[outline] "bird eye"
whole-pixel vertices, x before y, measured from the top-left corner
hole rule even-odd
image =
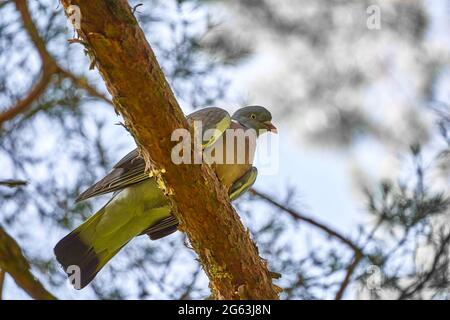
[[[251,114],[251,116],[249,116],[253,119],[256,119],[256,115],[255,114]]]

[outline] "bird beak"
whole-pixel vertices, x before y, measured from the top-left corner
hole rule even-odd
[[[264,124],[268,131],[276,134],[278,133],[277,128],[269,121],[265,122],[264,123]]]

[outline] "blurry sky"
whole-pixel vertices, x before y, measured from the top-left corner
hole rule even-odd
[[[301,196],[299,200],[300,208],[304,208],[315,216],[331,224],[345,233],[350,230],[355,230],[356,223],[364,218],[361,214],[366,208],[364,200],[359,194],[360,188],[355,184],[353,171],[364,169],[364,173],[369,175],[376,181],[382,177],[392,177],[404,159],[404,154],[393,154],[391,149],[387,148],[374,139],[364,138],[356,142],[352,149],[322,148],[305,143],[299,143],[298,139],[293,131],[296,125],[291,123],[280,122],[275,119],[274,123],[278,123],[279,131],[280,154],[279,159],[279,171],[276,175],[268,176],[260,175],[255,186],[278,197],[282,197],[286,184],[295,188]],[[276,60],[283,57],[277,57],[273,50],[259,51],[237,70],[233,72],[231,91],[236,97],[236,101],[242,99],[251,104],[265,104],[265,93],[258,89],[258,83],[261,78],[270,79],[271,75],[277,68]],[[429,29],[427,35],[427,41],[435,45],[445,47],[448,53],[450,46],[450,35],[449,2],[445,0],[429,0],[425,2],[429,16]],[[408,89],[397,83],[395,87],[389,87],[392,83],[388,83],[368,93],[367,98],[375,107],[381,99],[410,99]],[[450,99],[450,65],[443,74],[436,91],[436,99],[448,103]],[[275,101],[267,107],[276,112],[277,106]],[[390,114],[382,114],[383,118],[387,118]],[[273,83],[274,91],[277,87],[277,83]],[[384,96],[379,91],[384,92]]]

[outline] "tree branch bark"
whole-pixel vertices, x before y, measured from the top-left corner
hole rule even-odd
[[[188,128],[187,122],[167,82],[152,50],[136,20],[127,1],[123,0],[109,1],[105,0],[89,1],[79,1],[61,0],[65,10],[71,5],[78,5],[81,11],[81,29],[77,31],[93,57],[111,95],[116,109],[124,118],[125,124],[134,137],[151,172],[159,181],[171,200],[174,215],[179,219],[181,231],[185,231],[210,281],[210,288],[217,299],[277,299],[278,296],[273,286],[266,264],[258,255],[256,247],[230,203],[226,191],[219,182],[212,168],[205,164],[197,165],[175,165],[171,160],[171,151],[175,144],[170,138],[175,129]]]
[[[51,293],[47,291],[41,283],[34,277],[30,271],[30,266],[27,260],[24,256],[21,249],[15,240],[0,226],[0,269],[4,272],[8,273],[14,279],[18,286],[25,290],[32,298],[42,300],[52,300],[56,299]]]

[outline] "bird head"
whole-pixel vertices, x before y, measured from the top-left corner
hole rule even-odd
[[[271,113],[265,108],[261,106],[246,106],[238,110],[232,115],[232,119],[238,122],[247,128],[253,129],[259,132],[259,130],[266,130],[270,132],[277,133],[277,128],[271,123],[272,117]]]

